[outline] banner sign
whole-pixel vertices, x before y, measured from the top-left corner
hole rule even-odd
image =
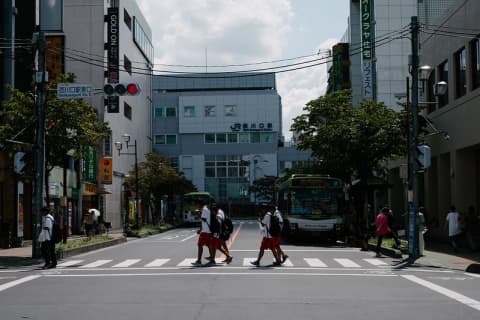
[[[363,59],[372,59],[372,41],[371,18],[371,4],[370,0],[361,0],[361,21],[362,43],[362,55]]]
[[[84,168],[84,180],[90,182],[96,182],[97,180],[97,158],[96,149],[92,147],[86,147],[85,161]]]
[[[100,183],[103,184],[112,184],[113,169],[112,166],[112,157],[103,157],[100,162]]]
[[[107,71],[108,77],[108,83],[119,83],[119,20],[119,11],[118,6],[114,8],[108,8],[107,15],[107,47],[108,67]],[[112,96],[107,99],[108,100],[107,111],[109,113],[119,113],[119,96]]]

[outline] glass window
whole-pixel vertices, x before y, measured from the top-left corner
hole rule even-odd
[[[471,61],[472,85],[474,89],[480,87],[480,38],[477,37],[476,39],[472,41],[471,46]]]
[[[162,145],[165,144],[165,135],[155,135],[154,138],[154,144]]]
[[[217,177],[226,177],[226,167],[217,167],[216,173],[217,175]]]
[[[184,117],[195,117],[195,107],[193,106],[184,106]]]
[[[104,139],[103,147],[103,151],[105,156],[112,156],[112,133],[113,132],[109,131],[108,135],[109,136]]]
[[[273,140],[273,133],[260,133],[260,143],[271,143]]]
[[[250,139],[251,143],[260,143],[260,133],[251,133],[250,135]]]
[[[228,177],[238,177],[238,167],[228,167]]]
[[[458,98],[466,94],[467,90],[466,77],[466,50],[467,49],[463,48],[455,54],[455,75],[456,93],[456,98]]]
[[[444,81],[448,83],[448,61],[446,61],[440,65],[439,68],[439,81]],[[449,100],[448,94],[448,90],[447,93],[443,95],[438,97],[439,99],[439,107],[442,107],[448,104]]]
[[[127,71],[131,76],[132,72],[132,64],[131,62],[125,54],[124,57],[124,67],[125,71]]]
[[[124,116],[129,119],[131,120],[132,118],[132,107],[128,104],[125,102],[124,103]]]
[[[435,82],[436,78],[436,73],[433,69],[429,76],[427,83],[427,88],[426,92],[427,92],[426,100],[430,102],[435,102],[436,98],[434,91]],[[428,113],[430,113],[436,110],[436,103],[429,103],[427,107],[428,111]]]
[[[211,133],[207,133],[206,135],[205,133],[205,143],[208,144],[214,144],[215,142],[215,134]]]
[[[239,143],[250,143],[250,134],[248,133],[239,133]]]
[[[154,112],[154,118],[159,118],[164,117],[164,108],[162,107],[155,107]]]
[[[209,105],[210,106],[205,106],[204,109],[204,116],[207,117],[214,117],[216,116],[215,111],[215,106]]]
[[[215,177],[215,168],[207,167],[205,169],[205,176],[208,177]]]
[[[205,155],[205,161],[212,161],[214,162],[215,160],[215,156],[213,155]]]
[[[225,116],[228,117],[236,116],[236,106],[234,105],[226,105],[224,106]]]
[[[124,21],[128,28],[129,29],[131,30],[132,22],[131,16],[129,14],[125,8],[124,11]]]
[[[174,107],[167,107],[166,110],[166,117],[176,117],[176,108]]]
[[[219,144],[226,143],[226,134],[224,133],[217,133],[216,136],[216,143]]]
[[[174,144],[178,143],[176,141],[177,136],[175,135],[166,135],[166,144]]]
[[[229,133],[228,136],[228,143],[238,143],[238,134],[234,133]]]

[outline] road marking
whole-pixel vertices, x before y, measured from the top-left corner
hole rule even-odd
[[[195,233],[193,234],[192,235],[185,238],[180,241],[183,242],[184,242],[190,239],[195,237],[196,236],[198,235]]]
[[[242,276],[246,275],[250,276],[255,275],[262,277],[267,276],[335,276],[376,277],[398,277],[398,275],[392,274],[376,274],[354,273],[312,273],[308,272],[304,273],[296,272],[259,272],[252,270],[248,272],[179,272],[157,273],[103,273],[95,274],[91,273],[85,274],[52,274],[44,275],[44,277],[125,277],[129,276],[133,277],[142,276],[176,276],[199,275],[222,276],[230,276],[235,275]]]
[[[179,267],[192,267],[192,263],[198,260],[195,258],[188,258],[186,259],[185,259],[181,262],[178,264],[176,265]]]
[[[336,258],[332,260],[334,260],[341,265],[348,268],[360,268],[362,267],[353,261],[349,259],[340,258]]]
[[[79,267],[82,268],[93,268],[101,266],[110,262],[114,260],[98,260],[94,262]]]
[[[36,279],[42,276],[40,275],[32,275],[20,279],[5,283],[1,285],[0,286],[0,292],[12,287],[16,286],[23,283]]]
[[[294,266],[290,259],[288,257],[285,262],[282,263],[282,266],[288,267],[292,267]]]
[[[113,266],[111,267],[114,268],[125,268],[130,266],[142,260],[140,259],[128,259],[120,263]]]
[[[360,252],[360,250],[358,249],[287,249],[288,252]],[[236,249],[230,251],[234,252],[258,252],[259,248],[255,249]]]
[[[381,260],[377,259],[371,259],[365,258],[367,259],[362,259],[365,261],[375,266],[384,266],[388,265],[387,263]]]
[[[435,284],[431,282],[424,280],[413,275],[402,275],[402,277],[408,280],[418,284],[427,288],[450,298],[459,302],[472,308],[480,311],[480,302],[476,300],[470,298],[454,291]]]
[[[151,262],[145,265],[145,267],[160,267],[167,263],[171,259],[156,259]]]
[[[57,265],[57,267],[67,267],[76,265],[84,261],[82,260],[69,260],[71,261],[67,261],[63,263]]]
[[[253,267],[253,266],[250,262],[256,261],[258,259],[254,258],[243,258],[243,264],[241,265],[246,266],[248,266]]]
[[[326,268],[327,266],[326,264],[319,259],[317,258],[304,258],[304,259],[309,266],[313,267],[317,267]]]

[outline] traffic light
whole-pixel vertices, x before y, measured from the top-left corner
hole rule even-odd
[[[107,83],[106,85],[105,83],[103,90],[105,95],[108,96],[134,96],[138,95],[141,91],[140,86],[136,83]]]
[[[431,163],[431,150],[430,146],[426,145],[418,145],[417,148],[417,155],[416,160],[419,166],[424,169],[430,167]]]

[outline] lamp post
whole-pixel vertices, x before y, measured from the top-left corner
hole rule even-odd
[[[125,152],[121,152],[123,146],[122,142],[117,141],[116,143],[115,141],[115,146],[118,151],[118,155],[134,155],[135,157],[135,202],[136,208],[135,217],[135,221],[137,228],[139,225],[139,217],[138,213],[139,207],[139,190],[138,183],[139,185],[138,170],[137,145],[137,141],[135,139],[133,144],[129,144],[131,137],[131,136],[127,134],[123,134],[122,136],[125,142],[126,147],[127,149],[130,147],[134,147],[134,153]]]

